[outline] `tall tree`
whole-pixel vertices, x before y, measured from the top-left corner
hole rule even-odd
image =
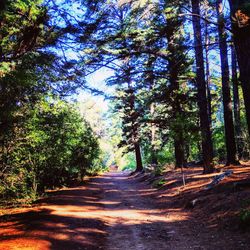
[[[233,31],[235,46],[237,53],[238,60],[240,71],[240,79],[242,84],[242,88],[244,99],[248,128],[249,136],[250,134],[250,4],[248,0],[229,0],[231,11]]]
[[[148,56],[148,58],[146,64],[146,71],[144,75],[145,78],[143,83],[144,87],[147,86],[149,91],[152,92],[154,91],[155,81],[154,68],[154,64],[156,60],[156,57],[154,56]],[[157,166],[158,162],[157,157],[157,148],[156,144],[157,138],[157,128],[156,124],[152,122],[150,125],[150,137],[151,155],[151,164],[155,166]],[[149,110],[151,118],[154,119],[155,113],[156,103],[155,105],[154,99],[150,104],[149,106]]]
[[[228,55],[227,36],[225,28],[225,21],[223,11],[223,5],[222,0],[216,0],[216,7],[218,18],[218,25],[219,43],[221,63],[222,87],[223,102],[224,114],[225,138],[226,144],[227,160],[226,165],[235,164],[239,162],[236,159],[236,148],[234,128],[232,108],[232,104],[230,90],[230,79],[229,72]]]
[[[139,124],[138,120],[139,116],[138,110],[137,112],[135,105],[135,98],[136,98],[135,94],[135,90],[132,85],[132,83],[130,77],[130,70],[126,71],[124,72],[126,72],[127,84],[128,88],[126,92],[127,92],[127,103],[128,105],[126,109],[127,111],[129,122],[131,122],[130,133],[132,143],[134,148],[136,160],[136,172],[139,172],[143,170],[142,158],[141,154],[140,141]]]
[[[181,34],[182,27],[183,23],[183,19],[179,17],[180,15],[180,7],[179,5],[174,8],[176,9],[169,8],[170,11],[166,14],[166,19],[167,21],[165,29],[166,31],[167,44],[168,58],[168,71],[170,87],[170,95],[171,103],[173,111],[173,118],[174,122],[173,131],[175,154],[175,159],[176,167],[183,167],[185,159],[184,148],[184,127],[181,121],[184,118],[183,113],[182,104],[183,98],[180,87],[180,76],[185,72],[187,65],[184,54],[185,51],[184,40]]]
[[[116,107],[121,115],[122,123],[122,127],[123,135],[122,133],[123,140],[120,142],[119,147],[127,146],[127,151],[134,151],[135,155],[136,165],[136,172],[139,172],[143,170],[140,142],[141,141],[139,129],[140,125],[139,120],[140,114],[136,107],[136,95],[135,91],[137,90],[133,87],[130,72],[132,71],[128,65],[124,65],[124,69],[123,73],[119,77],[115,79],[116,84],[122,85],[124,86],[117,87]],[[114,77],[113,80],[108,83],[114,82]]]
[[[199,110],[200,119],[200,123],[202,142],[202,149],[204,169],[204,173],[209,173],[215,171],[212,165],[213,153],[213,147],[209,120],[208,111],[208,106],[206,89],[206,85],[204,65],[203,47],[202,40],[201,28],[200,19],[200,1],[196,0],[192,0],[192,18],[194,34],[195,55],[196,63],[196,81],[198,93],[197,95]]]
[[[208,105],[208,110],[210,126],[212,129],[212,106],[211,89],[210,91],[211,85],[211,74],[210,70],[209,53],[209,46],[210,40],[209,27],[208,16],[209,6],[209,2],[210,1],[206,0],[204,2],[205,11],[204,9],[205,19],[206,17],[205,24],[205,54],[206,76],[207,91]]]
[[[231,48],[231,54],[232,70],[231,68],[232,74],[233,94],[233,108],[235,127],[236,143],[237,147],[237,151],[239,159],[241,159],[243,155],[243,150],[242,143],[243,145],[242,138],[241,120],[240,113],[240,107],[239,90],[239,86],[237,65],[237,61],[235,49],[234,45],[232,43]]]

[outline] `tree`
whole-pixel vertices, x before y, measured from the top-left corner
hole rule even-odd
[[[209,6],[209,2],[210,1],[206,0],[204,2],[205,7],[205,11],[204,12],[206,20],[205,21],[205,54],[206,76],[207,91],[208,107],[208,111],[209,117],[210,127],[212,127],[212,108],[211,89],[210,91],[211,85],[211,76],[209,58],[209,45],[210,41],[209,26],[208,18]]]
[[[169,52],[168,61],[168,65],[170,88],[171,95],[170,99],[172,104],[174,123],[173,129],[175,154],[176,167],[183,167],[186,161],[185,157],[185,153],[184,128],[182,121],[184,118],[184,112],[183,105],[187,100],[187,95],[185,95],[181,89],[180,82],[181,82],[180,77],[183,77],[187,71],[188,67],[188,60],[185,55],[186,47],[184,44],[184,39],[182,35],[183,25],[183,19],[179,17],[181,12],[181,6],[178,4],[175,9],[172,9],[171,13],[168,14],[166,32],[166,36],[168,41],[168,45],[167,49]]]
[[[123,65],[123,71],[121,75],[109,81],[109,84],[115,83],[120,85],[120,87],[117,87],[117,92],[116,103],[117,101],[116,109],[121,113],[123,137],[123,141],[120,142],[119,147],[127,146],[127,151],[134,151],[136,160],[136,172],[139,172],[143,170],[142,158],[141,155],[140,140],[141,140],[139,131],[140,125],[139,119],[140,113],[136,107],[136,90],[132,83],[131,70],[131,61]]]
[[[227,159],[226,165],[237,164],[238,162],[236,159],[236,148],[234,128],[232,108],[232,104],[230,90],[229,64],[228,63],[228,54],[227,37],[225,29],[225,22],[223,12],[223,5],[222,0],[217,0],[216,5],[217,12],[218,18],[218,25],[219,43],[221,63],[222,86],[223,103],[224,113],[225,138],[226,143]]]
[[[200,1],[192,0],[192,11],[193,15],[192,18],[194,34],[195,57],[196,61],[196,81],[198,93],[197,94],[197,99],[199,108],[200,122],[201,133],[202,141],[202,151],[203,157],[204,173],[208,173],[213,172],[214,169],[212,165],[213,153],[213,147],[212,142],[210,124],[209,125],[208,107],[206,89],[205,73],[204,66],[203,50],[201,30],[200,20],[199,15],[200,17],[200,7],[199,5]]]
[[[232,43],[231,48],[231,52],[232,70],[232,74],[233,94],[233,110],[234,116],[235,128],[236,142],[238,155],[239,159],[241,159],[243,155],[242,138],[242,133],[240,111],[240,107],[239,90],[239,86],[237,65],[237,61],[235,49],[234,45]]]
[[[242,89],[243,93],[246,112],[246,116],[248,127],[248,131],[250,135],[250,56],[249,58],[250,50],[250,5],[248,0],[242,0],[238,1],[234,0],[229,1],[230,4],[232,20],[233,34],[238,60],[240,71],[240,78],[242,85]]]
[[[57,15],[52,9],[53,3],[46,5],[44,1],[19,1],[1,1],[0,8],[0,87],[1,91],[0,100],[0,187],[2,195],[20,197],[36,194],[36,190],[42,190],[46,187],[51,187],[67,183],[72,179],[85,174],[86,170],[94,165],[99,152],[98,143],[89,126],[82,120],[75,110],[64,102],[55,98],[49,103],[49,95],[65,95],[82,85],[82,67],[77,65],[71,60],[66,58],[67,52],[59,44],[68,42],[69,34],[73,34],[76,30],[72,28],[72,16],[68,16],[56,9]],[[64,19],[65,23],[56,24],[57,21]],[[61,113],[57,110],[62,107]],[[49,175],[51,169],[52,176]]]

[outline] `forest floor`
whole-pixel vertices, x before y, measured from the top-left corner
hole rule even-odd
[[[201,175],[202,169],[197,167],[185,169],[186,186],[183,188],[181,171],[177,170],[164,173],[164,180],[154,179],[148,174],[142,174],[131,177],[128,173],[112,172],[93,178],[84,186],[69,188],[51,192],[48,198],[42,199],[35,207],[25,208],[7,209],[0,211],[5,214],[0,217],[0,250],[27,249],[45,250],[50,249],[60,250],[67,249],[71,250],[84,249],[128,250],[193,249],[197,250],[206,249],[235,250],[240,249],[245,250],[250,249],[250,236],[249,227],[241,224],[239,214],[250,209],[250,187],[236,184],[250,179],[250,164],[241,166],[229,167],[234,173],[209,190],[204,189],[211,181],[213,177],[226,169],[218,166],[217,173],[208,175]]]

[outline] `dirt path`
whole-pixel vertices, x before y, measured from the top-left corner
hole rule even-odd
[[[160,209],[155,209],[153,200],[150,197],[154,190],[150,189],[142,184],[139,184],[132,178],[128,180],[124,175],[117,173],[113,179],[114,174],[110,176],[106,176],[106,180],[113,181],[106,184],[111,186],[105,190],[103,201],[105,208],[106,222],[108,225],[108,233],[106,249],[114,250],[127,249],[145,250],[148,249],[173,249],[170,245],[170,238],[176,233],[168,223],[168,219],[166,215],[162,215]]]
[[[211,233],[210,229],[205,229],[203,225],[196,225],[193,221],[190,225],[190,215],[187,211],[172,207],[168,207],[171,202],[171,197],[167,200],[165,206],[157,204],[154,199],[156,191],[134,178],[130,178],[122,173],[109,173],[102,176],[95,178],[86,186],[68,189],[55,192],[53,196],[45,201],[41,206],[2,218],[0,224],[0,250],[25,249],[39,249],[43,250],[52,249],[60,250],[65,249],[75,250],[80,249],[131,250],[157,250],[164,249],[168,250],[183,249],[247,249],[245,245],[240,246],[241,242],[237,243],[238,248],[231,247],[229,238],[224,248],[219,244],[221,235]]]

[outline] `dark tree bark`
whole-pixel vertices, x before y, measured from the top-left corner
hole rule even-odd
[[[202,152],[204,167],[204,173],[210,173],[214,171],[214,167],[212,166],[213,152],[213,148],[211,134],[209,119],[208,110],[208,106],[206,88],[205,72],[204,67],[204,62],[201,31],[200,17],[199,19],[200,13],[199,0],[192,0],[192,10],[193,14],[192,18],[194,34],[195,55],[196,63],[196,83],[198,92],[197,95],[199,110],[200,121],[200,125],[202,141]]]
[[[141,153],[140,147],[138,127],[135,120],[134,121],[132,117],[132,141],[134,146],[136,161],[136,172],[142,171],[143,169],[143,167]],[[130,104],[131,111],[135,111],[135,104],[134,100],[135,100],[134,96],[134,92],[132,92],[132,96]]]
[[[216,7],[218,18],[218,27],[219,41],[220,55],[221,63],[222,85],[222,93],[223,99],[224,117],[225,139],[227,156],[227,160],[226,165],[234,164],[238,164],[238,161],[236,159],[236,148],[234,128],[233,118],[232,105],[230,90],[230,80],[229,71],[228,56],[227,52],[228,48],[227,43],[225,27],[225,22],[223,12],[223,5],[222,0],[216,0]]]
[[[230,0],[231,14],[233,22],[232,24],[233,28],[234,39],[240,71],[240,79],[242,84],[242,88],[245,106],[246,111],[246,115],[248,126],[248,131],[250,136],[250,5],[249,0]]]
[[[235,129],[236,141],[238,156],[239,159],[242,159],[243,155],[243,149],[242,145],[243,145],[242,139],[242,135],[240,117],[240,109],[239,90],[239,85],[237,73],[237,61],[235,49],[233,44],[231,47],[231,53],[232,69],[232,73],[233,93],[234,112]]]
[[[135,151],[136,161],[136,172],[140,172],[144,169],[143,168],[141,153],[140,146],[138,142],[137,142],[135,143],[134,144]]]
[[[184,166],[185,160],[184,142],[183,135],[182,131],[179,131],[178,136],[179,137],[175,136],[174,140],[175,156],[175,167],[178,168],[182,168]]]
[[[210,42],[209,33],[208,29],[209,25],[208,21],[205,21],[205,53],[206,71],[206,83],[207,93],[208,107],[208,111],[210,127],[212,130],[212,101],[210,88],[211,82],[210,72],[209,55],[209,44]],[[205,17],[207,20],[208,14],[208,1],[205,1]]]

